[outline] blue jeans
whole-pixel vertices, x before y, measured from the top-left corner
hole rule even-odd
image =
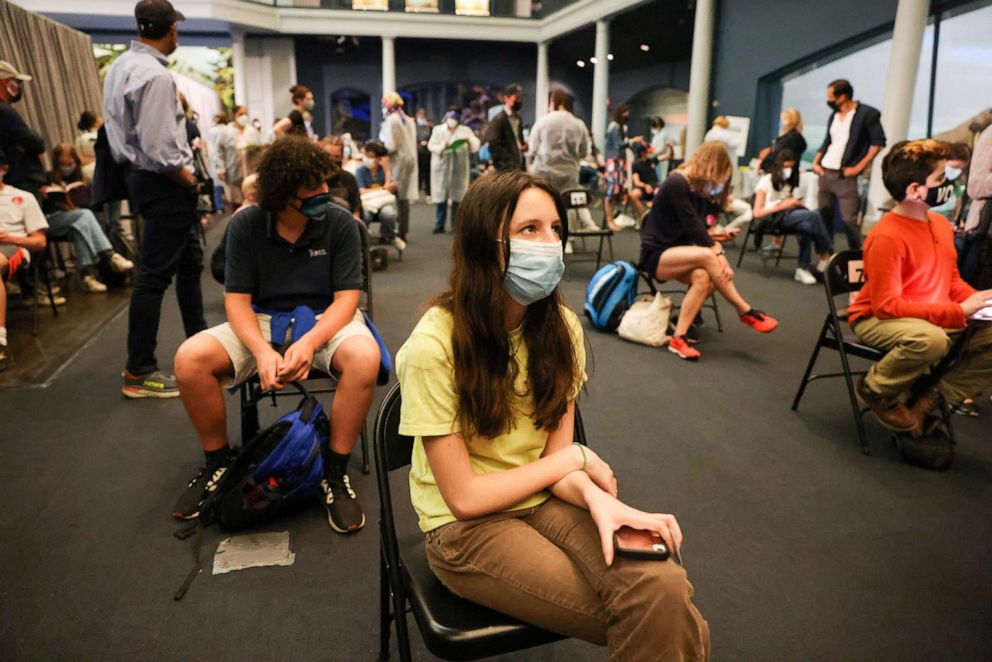
[[[798,261],[798,267],[809,270],[812,265],[811,247],[815,247],[817,254],[833,253],[832,240],[825,227],[819,213],[806,209],[794,209],[787,212],[781,223],[782,227],[789,232],[796,234],[800,245],[800,251]]]
[[[379,237],[383,240],[392,240],[396,235],[396,226],[399,213],[396,206],[390,203],[382,206],[379,211],[374,213],[368,212],[365,213],[366,226],[373,222],[380,222],[380,227]]]
[[[85,269],[96,263],[97,257],[104,253],[113,250],[110,242],[98,222],[93,212],[88,209],[77,209],[56,212],[46,216],[50,227],[47,235],[54,239],[70,238],[73,244],[76,256],[81,267]]]
[[[447,201],[443,202],[438,202],[436,205],[436,215],[435,230],[444,231],[447,217]],[[460,202],[451,201],[451,229],[454,230],[456,214]]]

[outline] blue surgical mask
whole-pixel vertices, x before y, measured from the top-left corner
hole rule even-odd
[[[716,186],[707,184],[706,189],[706,194],[711,198],[715,198],[723,192],[725,188],[725,184],[722,183]]]
[[[330,206],[331,197],[329,193],[322,193],[305,198],[301,198],[301,205],[298,212],[311,219],[315,219],[323,217],[327,212]]]
[[[963,172],[963,170],[949,165],[945,165],[945,176],[948,181],[953,181],[957,179]]]
[[[504,282],[505,289],[515,301],[523,305],[529,305],[547,297],[555,290],[564,272],[563,249],[561,242],[548,243],[532,240],[515,239],[510,241],[510,254]]]

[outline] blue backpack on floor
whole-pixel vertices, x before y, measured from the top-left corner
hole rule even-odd
[[[622,314],[634,303],[638,279],[638,271],[632,263],[625,261],[615,261],[600,268],[593,276],[586,289],[584,309],[592,324],[597,330],[614,331],[618,328]]]
[[[270,518],[294,504],[319,494],[323,473],[322,448],[328,445],[330,424],[322,406],[301,384],[293,382],[293,386],[301,392],[303,398],[296,410],[283,416],[248,442],[220,480],[216,490],[210,494],[201,507],[199,520],[205,525],[216,522],[229,529],[241,529]]]

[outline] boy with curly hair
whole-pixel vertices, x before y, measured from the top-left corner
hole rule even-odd
[[[361,239],[355,219],[339,206],[331,204],[326,179],[332,168],[327,154],[304,138],[289,136],[271,145],[262,156],[258,171],[259,205],[244,208],[231,219],[227,247],[225,281],[225,307],[228,321],[189,338],[177,351],[175,366],[181,397],[205,454],[205,466],[195,475],[172,511],[177,519],[195,519],[206,496],[233,460],[226,432],[226,417],[223,390],[258,374],[264,390],[281,390],[291,382],[306,379],[312,367],[339,378],[331,412],[330,447],[324,450],[325,479],[323,485],[330,526],[339,533],[357,532],[366,520],[346,472],[350,454],[371,404],[380,362],[379,349],[358,307],[362,277]],[[290,329],[283,338],[271,338],[271,316],[295,311],[302,306],[312,309],[317,322],[290,345]]]

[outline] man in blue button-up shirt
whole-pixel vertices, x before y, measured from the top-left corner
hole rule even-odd
[[[177,22],[185,19],[167,0],[140,0],[135,8],[139,39],[131,42],[129,51],[120,56],[108,71],[104,87],[104,111],[107,136],[114,160],[128,165],[127,183],[129,195],[144,220],[144,234],[140,256],[138,277],[132,292],[129,315],[128,356],[122,392],[132,398],[179,396],[174,376],[159,370],[155,354],[163,295],[175,275],[176,292],[186,334],[190,336],[206,328],[200,283],[203,255],[199,237],[193,157],[187,139],[185,119],[166,57],[176,49],[178,42]]]

